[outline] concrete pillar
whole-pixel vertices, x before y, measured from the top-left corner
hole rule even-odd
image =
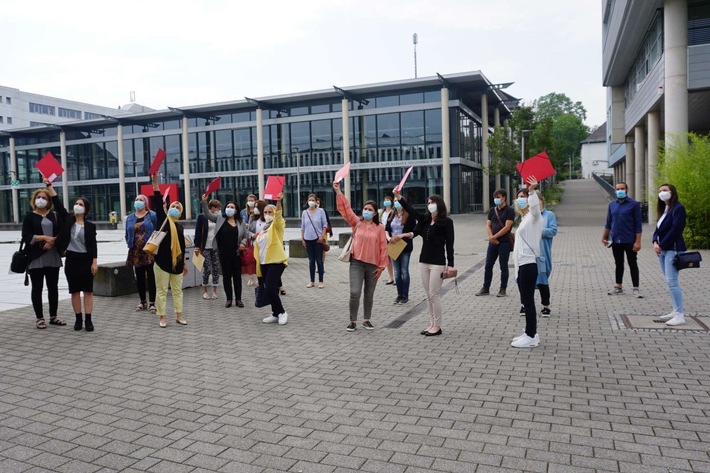
[[[494,113],[493,120],[494,118],[494,126],[497,132],[500,125],[500,111],[498,107],[495,107],[493,111]],[[495,184],[496,190],[501,188],[501,177],[500,172],[497,172],[495,176]],[[496,156],[496,160],[500,157]]]
[[[66,146],[66,135],[63,129],[60,132],[60,162],[62,167],[65,171],[62,176],[62,200],[63,204],[66,209],[70,209],[69,204],[68,181],[68,174]]]
[[[192,220],[191,209],[191,192],[190,179],[189,156],[189,140],[188,127],[189,125],[187,116],[183,116],[182,121],[182,150],[184,194],[184,200],[183,204],[184,208],[184,216],[186,220]]]
[[[628,193],[631,194],[635,189],[635,147],[634,142],[632,137],[628,136],[627,135],[625,166],[624,178],[622,180],[626,182],[628,189]]]
[[[625,132],[624,128],[625,122],[625,107],[624,86],[611,87],[611,95],[610,99],[611,103],[611,109],[609,117],[610,122],[606,125],[611,131],[611,144],[620,144],[625,142]]]
[[[257,162],[258,176],[259,198],[263,198],[265,186],[264,169],[264,155],[263,132],[263,112],[261,108],[257,106],[256,113],[256,128],[257,150]]]
[[[658,170],[657,169],[660,134],[660,111],[653,111],[648,113],[648,122],[647,126],[648,138],[648,152],[647,175],[647,181],[646,188],[649,195],[649,207],[648,211],[649,221],[652,224],[656,222],[658,217],[655,205],[653,205],[654,199],[651,197],[657,187]]]
[[[350,156],[349,125],[349,101],[346,97],[341,100],[342,117],[343,155],[343,165],[349,164],[351,160]],[[345,186],[343,191],[350,202],[352,202],[352,197],[350,191],[350,175],[345,176]]]
[[[635,183],[632,197],[638,201],[646,201],[645,186],[646,181],[645,178],[646,164],[645,160],[646,146],[646,135],[645,128],[641,125],[637,125],[634,129],[635,153],[634,158],[634,167]]]
[[[9,139],[10,155],[10,159],[11,179],[19,180],[19,176],[17,170],[17,160],[15,146],[15,139],[11,136]],[[19,194],[18,189],[12,187],[11,191],[12,199],[13,219],[14,223],[20,223],[19,208]]]
[[[126,199],[125,178],[125,159],[124,154],[123,131],[123,126],[119,123],[117,126],[117,163],[119,175],[119,189],[120,211],[120,217],[124,223],[127,216]],[[132,159],[137,160],[135,156]]]
[[[450,158],[450,136],[449,113],[449,92],[447,87],[442,87],[441,92],[442,133],[442,155],[443,161],[442,166],[443,198],[450,212],[451,209],[451,181]]]
[[[664,29],[663,33],[664,43],[665,78],[664,93],[665,119],[665,140],[668,145],[672,144],[672,136],[688,132],[688,101],[687,78],[687,40],[688,4],[687,0],[664,0]]]
[[[482,141],[482,194],[482,202],[484,214],[488,212],[490,208],[490,202],[491,196],[488,171],[490,167],[489,150],[487,142],[489,136],[488,129],[489,125],[488,118],[488,113],[487,96],[484,92],[481,97],[481,116],[482,122],[481,127],[482,131],[481,135]]]

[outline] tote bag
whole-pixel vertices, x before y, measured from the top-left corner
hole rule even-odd
[[[145,245],[143,251],[153,255],[157,255],[159,247],[161,243],[165,237],[167,232],[163,231],[166,223],[169,217],[166,217],[159,230],[154,231]]]
[[[361,222],[359,222],[354,229],[350,237],[344,246],[342,251],[338,259],[343,262],[349,262],[351,259],[353,240],[358,227],[360,226]]]

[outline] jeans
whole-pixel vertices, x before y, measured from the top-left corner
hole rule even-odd
[[[408,298],[410,283],[409,265],[411,256],[411,252],[402,252],[396,260],[395,259],[391,260],[393,266],[395,283],[397,288],[398,296]]]
[[[315,274],[316,266],[317,264],[319,282],[323,282],[324,269],[323,258],[322,260],[323,252],[322,247],[318,243],[318,239],[313,240],[305,240],[307,253],[309,261],[310,281],[315,282]]]
[[[525,309],[526,325],[525,332],[529,337],[534,338],[537,332],[537,316],[534,297],[537,277],[537,263],[524,264],[518,268],[517,282],[521,298],[521,301]]]
[[[377,281],[374,277],[374,272],[377,268],[376,265],[363,262],[354,258],[351,258],[349,269],[350,292],[349,305],[350,322],[356,322],[359,308],[359,300],[364,288],[364,296],[363,300],[364,314],[364,319],[368,321],[371,317],[375,290]]]
[[[633,251],[633,244],[624,244],[612,243],[612,250],[615,262],[615,272],[616,284],[620,286],[623,282],[624,268],[624,254],[626,254],[626,258],[628,262],[630,269],[633,286],[635,288],[639,287],[639,270],[637,262],[637,253]]]
[[[673,264],[673,262],[675,255],[675,251],[662,251],[658,257],[658,258],[661,269],[667,283],[673,306],[674,311],[682,314],[684,313],[683,294],[678,280],[679,272]]]
[[[509,269],[508,267],[510,251],[511,251],[509,239],[507,235],[506,235],[497,241],[499,241],[498,245],[494,245],[489,243],[487,251],[485,268],[484,273],[484,278],[483,289],[490,290],[493,273],[493,266],[495,265],[496,259],[498,259],[501,272],[501,278],[500,289],[506,289],[509,277]]]
[[[31,299],[34,311],[37,319],[43,319],[43,306],[42,297],[44,281],[46,279],[48,293],[49,307],[49,312],[50,318],[56,318],[58,309],[58,293],[59,267],[45,267],[41,268],[32,269],[28,271],[32,286],[31,293]]]
[[[429,264],[420,262],[419,265],[423,287],[427,296],[427,302],[430,321],[430,327],[441,327],[442,312],[442,308],[440,296],[441,288],[444,280],[441,276],[442,272],[446,269],[446,266]]]

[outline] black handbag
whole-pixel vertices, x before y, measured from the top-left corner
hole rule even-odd
[[[266,291],[265,287],[263,283],[257,285],[255,289],[255,306],[258,308],[270,305],[270,301]]]
[[[26,249],[24,240],[22,240],[20,244],[19,250],[14,253],[12,257],[10,269],[13,273],[21,274],[26,272],[29,262],[29,255]]]
[[[676,253],[675,258],[674,256],[673,264],[677,270],[680,270],[690,268],[699,268],[702,257],[700,253],[696,251],[690,252],[682,252]]]

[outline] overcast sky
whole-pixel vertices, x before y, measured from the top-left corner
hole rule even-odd
[[[479,70],[494,83],[514,82],[507,92],[528,102],[551,92],[560,92],[584,104],[588,112],[587,125],[600,126],[605,120],[605,93],[601,83],[601,0],[226,0],[123,0],[103,2],[79,0],[53,1],[3,0],[0,24],[4,42],[0,64],[0,84],[31,92],[113,107],[128,103],[131,91],[135,91],[137,103],[158,109],[284,94],[405,79],[414,76],[413,32],[418,34],[417,58],[419,77]]]

